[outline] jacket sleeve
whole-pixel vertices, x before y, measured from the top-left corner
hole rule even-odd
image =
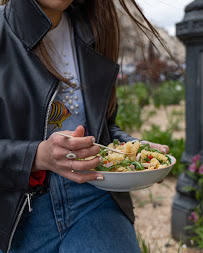
[[[40,142],[36,141],[23,141],[9,140],[1,139],[0,142],[0,189],[7,189],[12,190],[25,191],[29,189],[29,180],[32,166],[38,146]]]
[[[107,119],[108,128],[109,130],[110,136],[113,142],[113,139],[117,139],[122,142],[132,141],[136,140],[140,140],[138,139],[133,137],[128,134],[122,130],[121,131],[120,127],[115,124],[115,121],[117,113],[118,106],[117,106],[115,111],[114,112],[111,116],[111,117]]]

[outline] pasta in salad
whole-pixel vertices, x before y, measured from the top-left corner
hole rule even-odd
[[[171,160],[169,156],[163,153],[157,149],[151,149],[149,144],[141,144],[139,141],[133,142],[122,143],[117,140],[114,140],[113,143],[109,144],[108,147],[122,151],[129,154],[121,154],[110,151],[106,149],[101,149],[99,155],[103,157],[103,159],[99,165],[95,170],[99,171],[120,172],[128,172],[146,170],[153,170],[163,168],[168,166],[171,164]]]

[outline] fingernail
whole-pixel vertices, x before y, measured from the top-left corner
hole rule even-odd
[[[96,180],[103,180],[105,178],[101,175],[99,176],[98,177],[97,175]]]
[[[102,155],[101,157],[100,155],[99,160],[102,161],[103,159]]]
[[[166,155],[166,149],[164,148],[162,148],[163,151]]]
[[[93,136],[92,141],[94,144],[96,140]]]

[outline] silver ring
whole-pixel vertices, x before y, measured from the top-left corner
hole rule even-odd
[[[73,171],[72,166],[73,160],[71,160],[70,165],[71,172],[74,173],[74,169]]]
[[[72,151],[70,151],[66,156],[67,159],[76,159],[77,158],[76,154],[72,153]]]

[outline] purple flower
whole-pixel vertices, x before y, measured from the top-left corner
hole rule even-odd
[[[199,174],[202,175],[203,175],[203,164],[201,164],[199,168]]]
[[[189,167],[188,169],[190,170],[188,171],[195,172],[198,170],[196,163],[192,163]]]
[[[197,222],[198,220],[198,216],[196,212],[192,212],[191,215],[191,217],[190,215],[188,219],[192,221]]]
[[[198,154],[196,155],[192,158],[193,163],[194,162],[195,163],[199,161],[200,159],[200,154]]]

